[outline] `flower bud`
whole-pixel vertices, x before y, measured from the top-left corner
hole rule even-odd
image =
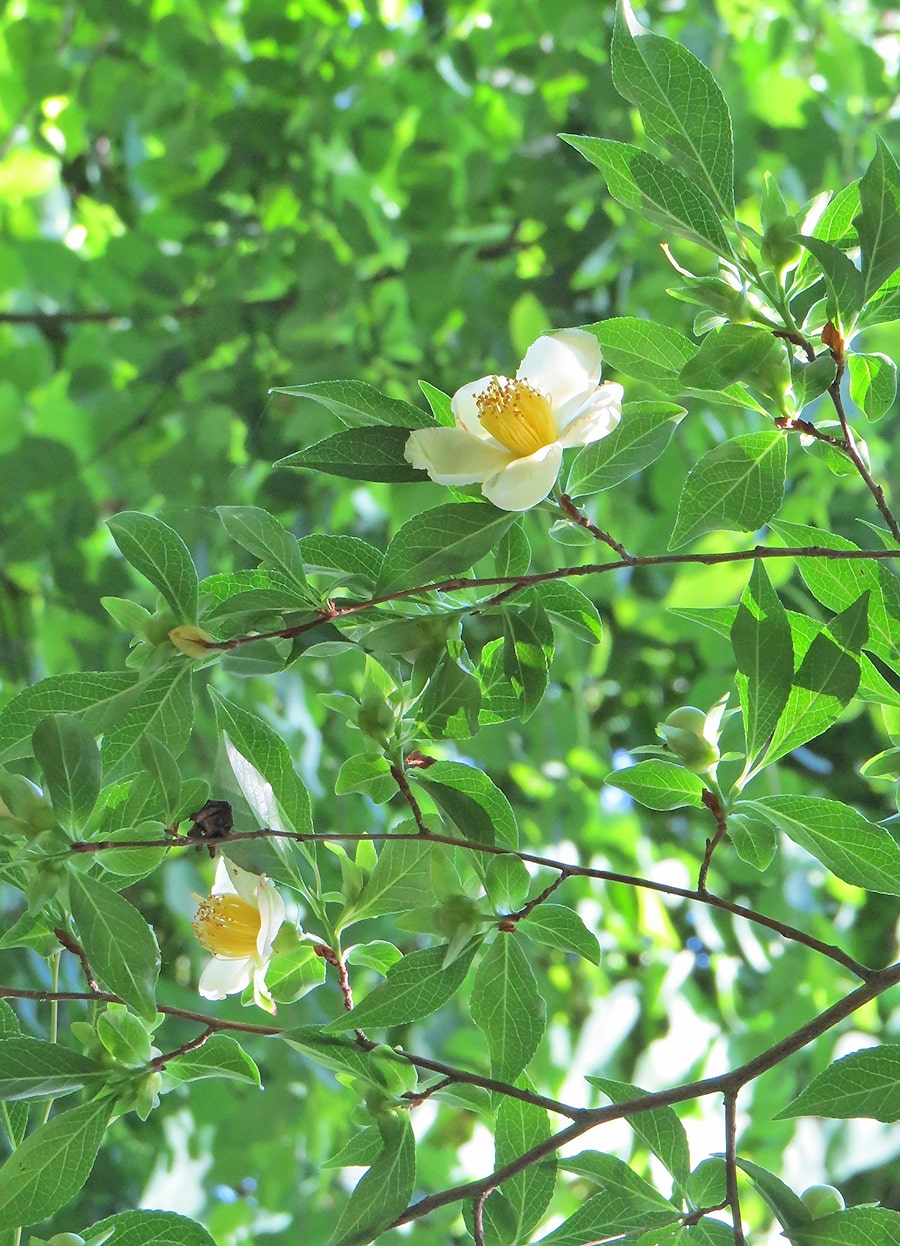
[[[817,1220],[845,1209],[845,1203],[842,1195],[835,1187],[825,1184],[811,1186],[801,1194],[801,1200],[811,1215],[812,1219]]]
[[[183,624],[170,630],[168,634],[169,640],[179,651],[192,658],[207,658],[211,652],[209,645],[215,643],[214,637],[194,624]]]
[[[683,706],[672,712],[664,722],[658,726],[657,733],[665,742],[669,750],[680,759],[686,768],[697,774],[704,774],[713,768],[719,760],[719,749],[713,732],[711,732],[707,714],[694,706]]]

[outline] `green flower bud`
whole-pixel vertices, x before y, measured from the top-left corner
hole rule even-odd
[[[692,706],[683,706],[672,712],[664,722],[658,726],[657,733],[665,742],[670,751],[691,771],[698,774],[704,774],[713,768],[719,760],[719,751],[716,740],[710,738],[707,715],[701,710]]]
[[[796,217],[788,215],[770,226],[765,233],[760,251],[763,262],[777,272],[799,260],[802,250],[801,245],[794,240],[794,236],[800,231]]]
[[[207,632],[195,625],[185,624],[171,629],[168,633],[169,641],[181,652],[191,658],[206,658],[210,656],[209,643],[215,643],[213,637]]]
[[[811,1186],[801,1194],[801,1199],[814,1220],[820,1219],[824,1217],[844,1210],[846,1205],[842,1195],[835,1187],[825,1184]]]
[[[46,1246],[85,1246],[85,1239],[79,1234],[68,1232],[62,1232],[54,1235],[48,1242]]]

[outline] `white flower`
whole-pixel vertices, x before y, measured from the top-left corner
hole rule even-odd
[[[275,1004],[265,985],[265,975],[273,953],[273,942],[284,919],[285,911],[284,901],[272,883],[264,876],[242,870],[224,857],[220,856],[211,895],[201,901],[192,924],[198,940],[214,956],[200,976],[199,991],[204,998],[218,1000],[243,991],[252,981],[255,1004],[271,1013],[276,1013]]]
[[[564,448],[587,445],[611,433],[620,420],[623,391],[619,383],[600,383],[602,355],[598,341],[591,333],[577,329],[566,329],[538,338],[527,351],[514,379],[501,376],[486,376],[457,390],[451,402],[456,427],[419,429],[410,434],[404,455],[413,467],[426,470],[434,482],[457,485],[480,482],[484,496],[502,510],[525,511],[545,499],[556,481]]]

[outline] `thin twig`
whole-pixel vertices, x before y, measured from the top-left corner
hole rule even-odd
[[[604,530],[595,525],[575,504],[567,493],[560,493],[558,499],[560,506],[567,518],[587,531],[597,539],[611,547],[627,564],[632,564],[635,560],[625,547]]]
[[[895,541],[900,542],[900,527],[886,500],[883,490],[870,473],[858,449],[844,409],[840,386],[844,367],[843,362],[839,360],[835,378],[828,390],[838,416],[846,444],[846,453],[853,463],[859,475],[869,490]]]
[[[736,1119],[737,1089],[725,1093],[725,1136],[726,1140],[725,1155],[727,1200],[732,1212],[734,1239],[735,1246],[745,1246],[739,1192],[737,1178],[736,1151],[737,1124]]]
[[[216,1031],[216,1027],[210,1023],[199,1036],[184,1043],[178,1048],[154,1058],[147,1067],[151,1070],[158,1070],[164,1068],[170,1061],[186,1054],[203,1046]]]
[[[488,1188],[477,1195],[473,1201],[473,1234],[474,1246],[485,1246],[484,1227],[484,1205],[491,1191]]]
[[[521,851],[514,851],[521,861],[569,875],[596,879],[654,891],[677,898],[703,903],[767,928],[786,939],[803,945],[840,964],[863,981],[868,981],[876,972],[837,947],[767,915],[716,895],[608,870],[571,864]],[[264,827],[256,831],[233,833],[221,844],[273,837],[288,839],[299,843],[422,840],[420,832],[336,832],[314,833],[279,831]],[[124,849],[194,847],[193,841],[168,839],[137,841],[76,841],[70,845],[70,851],[82,853]],[[490,855],[509,854],[512,850],[507,846],[491,845],[428,832],[430,842]]]
[[[98,994],[100,990],[98,983],[94,977],[84,950],[78,942],[62,927],[54,928],[54,934],[62,947],[76,956],[80,962],[85,979],[94,994]]]
[[[421,835],[428,835],[429,831],[425,823],[419,803],[411,790],[402,766],[392,762],[390,772],[396,783],[399,790],[411,809],[415,823]]]
[[[443,593],[503,586],[503,591],[495,597],[471,604],[470,610],[481,612],[514,594],[537,584],[590,575],[602,575],[630,567],[673,565],[698,565],[711,566],[764,559],[798,559],[815,557],[835,561],[888,561],[900,558],[900,548],[882,549],[836,549],[825,546],[773,547],[759,545],[749,549],[739,551],[631,556],[607,563],[590,563],[520,576],[452,577],[341,605],[333,602],[300,624],[265,632],[256,632],[219,641],[199,642],[212,652],[225,651],[266,639],[291,639],[323,625],[356,615],[381,604],[403,600],[437,592]],[[900,546],[900,527],[895,538]]]
[[[707,888],[707,879],[714,851],[722,841],[727,831],[727,824],[725,812],[717,795],[709,789],[704,789],[701,798],[705,807],[713,814],[716,824],[716,830],[714,835],[706,840],[705,850],[698,877],[697,890],[698,895],[705,897],[708,893]]]
[[[529,901],[519,910],[505,917],[505,921],[515,923],[529,916],[531,912],[550,897],[570,875],[568,871],[564,870],[538,895]]]

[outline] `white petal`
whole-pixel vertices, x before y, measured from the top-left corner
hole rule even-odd
[[[458,389],[451,400],[451,407],[457,427],[465,430],[480,440],[486,440],[492,445],[498,445],[494,438],[487,433],[481,422],[475,396],[484,392],[493,381],[498,381],[502,384],[508,383],[508,378],[500,376],[486,376],[465,385]]]
[[[258,906],[257,894],[260,881],[260,876],[242,869],[229,860],[223,857],[228,877],[231,884],[230,890],[246,902],[254,907]]]
[[[253,973],[253,981],[254,1001],[257,1006],[273,1015],[277,1012],[275,1002],[265,985],[265,966],[258,966]]]
[[[272,944],[284,919],[285,905],[281,896],[273,884],[266,879],[262,879],[259,886],[258,900],[260,919],[260,929],[257,939],[258,954],[267,962],[272,956]]]
[[[594,397],[587,407],[566,425],[560,437],[560,441],[563,447],[583,446],[600,439],[614,430],[621,418],[622,386],[616,383],[608,382],[599,387]]]
[[[599,343],[593,334],[577,329],[567,329],[538,338],[529,348],[517,372],[517,377],[526,380],[535,388],[549,396],[555,415],[564,405],[581,396],[586,399],[597,386],[601,371],[602,357]]]
[[[459,428],[434,428],[417,430],[410,434],[404,451],[406,459],[413,466],[427,471],[431,479],[437,483],[458,485],[483,481],[503,468],[511,459],[510,451],[498,447],[492,438],[488,443]]]
[[[218,895],[237,894],[237,890],[230,875],[229,867],[235,868],[224,856],[220,855],[217,861],[215,878],[211,890],[211,895]]]
[[[202,971],[198,986],[200,995],[206,998],[215,1000],[224,999],[226,995],[242,992],[250,982],[253,969],[253,962],[250,958],[232,959],[213,957]]]
[[[501,472],[492,477],[483,484],[482,491],[485,497],[499,508],[512,511],[524,511],[536,505],[546,497],[556,481],[562,457],[562,447],[558,441],[525,458],[514,460]]]

